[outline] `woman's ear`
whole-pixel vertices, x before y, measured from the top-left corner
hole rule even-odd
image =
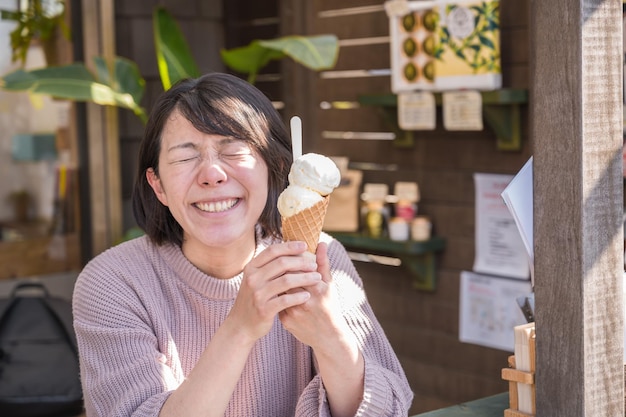
[[[167,198],[166,194],[163,189],[161,181],[157,174],[155,172],[153,168],[148,168],[146,171],[146,178],[149,184],[150,185],[159,201],[165,206],[167,206]]]

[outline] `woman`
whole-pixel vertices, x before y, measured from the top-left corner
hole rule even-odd
[[[315,255],[307,254],[304,242],[282,242],[276,200],[286,185],[291,161],[290,141],[282,120],[263,93],[241,79],[224,74],[209,74],[194,80],[182,81],[163,94],[154,107],[141,144],[133,204],[136,220],[146,235],[109,249],[89,262],[77,280],[74,295],[74,320],[78,341],[87,416],[270,416],[406,416],[412,397],[406,378],[364,295],[362,283],[342,246],[324,233]]]

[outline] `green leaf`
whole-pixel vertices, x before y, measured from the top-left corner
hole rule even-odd
[[[145,112],[138,103],[143,93],[144,78],[131,80],[139,73],[127,68],[128,63],[117,57],[114,67],[120,71],[113,75],[104,77],[115,81],[109,85],[98,81],[93,75],[83,64],[77,63],[65,66],[53,67],[47,67],[31,71],[17,70],[2,77],[2,88],[8,91],[23,91],[38,94],[48,95],[57,98],[78,101],[93,102],[97,104],[115,106],[130,109],[145,121]]]
[[[492,49],[495,49],[495,45],[492,40],[484,36],[480,35],[479,34],[480,43],[485,46]]]
[[[116,91],[123,92],[131,95],[135,104],[139,104],[143,96],[145,89],[145,81],[141,75],[138,67],[136,63],[128,59],[117,57],[114,63],[114,78],[115,82],[112,86]]]
[[[6,75],[2,79],[2,89],[9,91],[26,91],[30,89],[37,80],[36,76],[30,73],[20,69]]]
[[[259,41],[252,41],[249,45],[228,50],[220,50],[222,60],[226,66],[236,71],[244,74],[248,74],[248,80],[253,84],[257,73],[260,69],[264,67],[272,60],[278,60],[283,58],[285,54],[281,52],[263,47]]]
[[[332,35],[318,35],[316,36],[287,36],[271,40],[256,40],[245,46],[221,51],[222,60],[228,67],[238,72],[249,75],[249,80],[253,80],[257,73],[272,60],[277,60],[288,57],[308,68],[315,70],[331,69],[336,63],[339,48],[336,36]]]
[[[486,26],[487,30],[489,30],[494,31],[499,29],[499,23],[496,17],[492,19],[488,19],[487,25]]]
[[[288,36],[272,40],[259,41],[260,45],[270,49],[280,51],[291,58],[295,61],[313,70],[319,70],[330,69],[335,65],[338,54],[338,41],[336,36],[332,35],[306,36]]]
[[[112,79],[111,72],[106,61],[103,57],[97,56],[93,58],[96,69],[96,79],[105,84],[110,85],[112,84]]]
[[[93,58],[96,68],[96,81],[109,87],[118,92],[123,92],[132,96],[135,103],[139,103],[142,99],[145,88],[145,81],[139,71],[137,64],[125,58],[120,57],[116,57],[112,65],[113,70],[112,72],[106,60],[102,57],[97,56]]]
[[[5,20],[12,20],[17,22],[21,20],[23,15],[23,13],[18,11],[14,11],[2,9],[1,11],[0,9],[0,19]]]
[[[191,54],[190,49],[177,23],[167,11],[162,7],[158,7],[154,9],[153,20],[154,40],[159,72],[164,90],[168,90],[174,84],[182,79],[199,77],[200,72]]]

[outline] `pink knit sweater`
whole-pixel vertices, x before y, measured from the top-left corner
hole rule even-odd
[[[189,262],[178,247],[173,245],[155,246],[144,236],[112,248],[93,259],[84,269],[78,278],[74,293],[74,318],[79,347],[85,402],[88,417],[157,416],[167,396],[181,384],[232,307],[242,280],[242,275],[223,280],[206,275]],[[330,416],[323,384],[313,368],[311,349],[301,343],[285,330],[277,317],[271,332],[258,341],[252,351],[227,409],[225,416],[250,417]],[[413,396],[403,371],[368,303],[363,290],[362,283],[344,249],[338,242],[324,234],[322,239],[328,242],[332,273],[343,305],[345,318],[359,340],[365,361],[365,390],[357,416],[406,416]],[[257,253],[271,242],[260,243]]]

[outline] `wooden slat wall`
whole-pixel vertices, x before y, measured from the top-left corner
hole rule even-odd
[[[418,212],[432,216],[435,233],[448,241],[445,251],[438,256],[438,287],[435,293],[418,292],[412,289],[409,276],[402,268],[356,262],[364,280],[370,301],[402,362],[415,394],[412,414],[439,408],[505,391],[508,385],[500,379],[500,371],[507,363],[508,352],[458,342],[459,280],[461,271],[472,269],[474,257],[474,225],[475,221],[473,172],[515,174],[532,154],[532,145],[528,136],[528,111],[523,109],[523,149],[515,152],[497,151],[494,133],[487,128],[479,132],[448,132],[443,129],[439,112],[437,130],[415,133],[415,145],[410,149],[394,147],[390,140],[324,139],[324,132],[391,132],[378,108],[323,109],[321,103],[335,101],[356,102],[360,94],[390,93],[388,30],[388,20],[381,0],[307,0],[296,7],[283,1],[286,14],[301,13],[292,20],[305,22],[302,33],[310,34],[335,33],[342,44],[336,67],[331,71],[316,73],[302,70],[284,90],[293,92],[293,97],[286,98],[285,115],[302,114],[306,151],[348,156],[355,167],[360,163],[380,163],[392,168],[364,171],[364,182],[383,182],[392,188],[395,181],[418,181],[422,196]],[[528,88],[529,46],[528,42],[529,0],[501,0],[501,30],[503,86],[513,88]],[[370,76],[336,77],[347,71],[370,72]]]
[[[252,40],[267,39],[272,39],[279,36],[279,19],[278,4],[276,0],[259,0],[255,2],[244,0],[229,0],[224,2],[225,32],[225,48],[233,48],[248,45]],[[276,106],[281,108],[282,87],[280,69],[280,63],[275,61],[271,63],[261,70],[254,84],[271,99],[276,102]],[[246,75],[234,73],[244,79]]]

